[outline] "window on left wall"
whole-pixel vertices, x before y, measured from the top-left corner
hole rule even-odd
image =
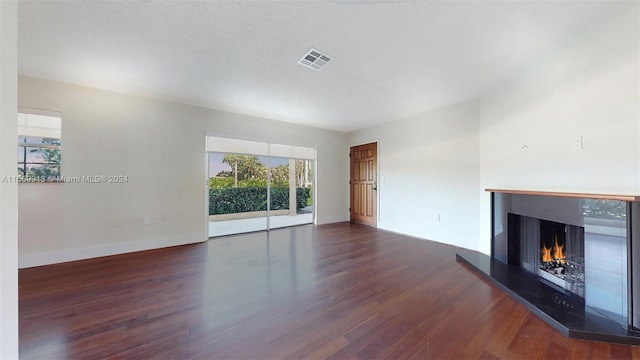
[[[61,117],[60,113],[38,110],[20,109],[18,116],[17,172],[22,182],[57,182],[61,177],[62,156],[61,147],[62,142],[61,125]]]

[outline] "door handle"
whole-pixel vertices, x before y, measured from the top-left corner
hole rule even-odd
[[[373,186],[373,190],[376,191],[378,190],[377,186],[377,182],[374,182]]]

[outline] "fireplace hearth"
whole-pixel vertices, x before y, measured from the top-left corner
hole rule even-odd
[[[640,274],[640,260],[640,244],[635,245],[640,236],[640,205],[640,196],[585,194],[493,189],[492,194],[492,235],[491,256],[462,250],[457,256],[457,260],[467,264],[566,336],[585,339],[640,345]]]

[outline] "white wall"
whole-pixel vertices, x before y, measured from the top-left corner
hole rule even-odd
[[[276,143],[314,147],[318,149],[317,211],[319,223],[348,220],[345,161],[346,134],[190,106],[103,91],[21,76],[18,86],[20,107],[61,111],[63,122],[63,172],[64,176],[101,175],[127,175],[128,184],[19,184],[19,266],[26,267],[166,246],[206,241],[205,133]],[[144,225],[144,216],[159,216],[160,224]]]
[[[380,175],[387,179],[380,182],[379,199],[380,218],[379,227],[386,229],[490,253],[490,196],[483,189],[491,188],[535,189],[601,193],[625,193],[640,194],[640,21],[639,3],[618,3],[611,12],[604,14],[566,43],[532,61],[529,68],[473,102],[455,105],[411,119],[354,132],[348,137],[351,145],[379,139]],[[583,150],[575,150],[575,140],[582,136]]]
[[[551,54],[540,59],[525,73],[519,75],[493,93],[486,96],[481,100],[480,148],[481,188],[500,188],[533,189],[601,193],[640,194],[640,113],[639,108],[640,90],[640,22],[639,3],[619,3],[615,11],[603,15],[581,32],[572,40]],[[489,195],[483,192],[481,196],[481,250],[488,253],[490,232]],[[574,143],[581,135],[583,139],[583,150],[577,150]]]
[[[379,167],[378,206],[379,212],[378,227],[414,236],[474,249],[478,247],[479,169],[477,103],[471,102],[449,107],[411,119],[387,124],[351,133],[349,139],[351,145],[378,140]]]
[[[523,74],[517,74],[508,82],[475,101],[451,106],[411,119],[357,131],[348,135],[212,110],[111,93],[29,78],[20,80],[19,105],[63,112],[64,173],[68,175],[129,175],[129,184],[49,184],[20,186],[20,266],[27,266],[175,244],[202,241],[205,236],[204,203],[204,134],[312,147],[318,148],[318,222],[348,220],[347,145],[379,140],[380,165],[379,202],[379,227],[385,229],[483,251],[489,253],[489,196],[483,189],[492,187],[597,192],[640,193],[640,107],[639,3],[621,3],[550,54],[541,54]],[[160,215],[160,225],[142,225],[143,215]],[[576,150],[573,142],[582,135],[584,149]],[[54,204],[51,209],[41,206],[46,203]]]
[[[18,252],[18,208],[17,184],[13,182],[0,181],[0,359],[18,359],[18,353]],[[17,2],[1,1],[0,7],[0,177],[15,175],[16,168],[15,151],[17,144],[17,123],[16,119],[17,105]]]

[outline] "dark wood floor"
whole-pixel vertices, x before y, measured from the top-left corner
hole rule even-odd
[[[20,274],[20,354],[22,358],[163,358],[186,359],[347,358],[502,359],[625,359],[640,357],[640,348],[565,338],[523,307],[455,261],[456,247],[419,240],[358,225],[341,224],[305,226],[217,239],[206,243],[22,270]]]

